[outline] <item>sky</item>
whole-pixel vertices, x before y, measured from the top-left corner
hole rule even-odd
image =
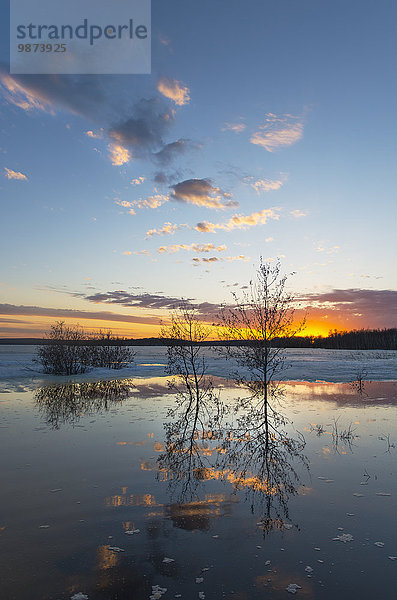
[[[182,297],[214,320],[222,303],[233,302],[232,292],[239,295],[254,276],[261,257],[268,263],[280,259],[283,271],[291,274],[286,284],[300,310],[308,313],[305,333],[326,335],[331,330],[397,326],[396,217],[397,84],[395,75],[397,6],[394,1],[343,0],[210,0],[152,0],[152,74],[146,75],[9,75],[8,4],[1,3],[0,78],[0,181],[1,215],[0,337],[41,337],[56,320],[79,324],[92,331],[110,327],[115,334],[138,338],[154,336]]]

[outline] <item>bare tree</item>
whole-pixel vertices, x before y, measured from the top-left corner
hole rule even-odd
[[[269,385],[274,382],[285,364],[283,340],[291,338],[298,334],[304,326],[304,321],[296,324],[294,320],[293,296],[286,291],[287,275],[281,274],[281,266],[279,261],[273,265],[265,262],[261,258],[255,279],[250,283],[247,291],[240,296],[234,293],[234,306],[224,307],[221,314],[221,336],[226,343],[227,354],[236,360],[237,364],[246,371],[236,376],[237,382],[246,386],[250,392],[252,401],[256,399],[263,404],[266,420],[268,415]]]
[[[168,357],[167,373],[172,376],[168,383],[170,388],[176,395],[175,406],[168,411],[168,420],[165,424],[166,440],[165,452],[160,456],[158,462],[161,469],[166,469],[175,480],[183,480],[183,497],[200,481],[200,474],[206,466],[203,461],[205,446],[208,440],[216,440],[220,434],[219,428],[222,406],[218,395],[214,390],[212,378],[208,377],[204,353],[206,349],[200,344],[207,339],[211,330],[199,321],[196,311],[185,304],[183,304],[171,314],[171,325],[162,327],[161,337],[167,345]]]

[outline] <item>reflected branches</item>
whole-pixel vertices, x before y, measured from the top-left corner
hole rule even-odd
[[[133,387],[131,379],[119,380],[76,383],[75,382],[58,385],[51,385],[39,388],[35,393],[35,400],[46,423],[55,429],[59,429],[62,424],[68,424],[75,425],[84,415],[109,410],[112,404],[121,402],[129,396]]]
[[[215,444],[221,434],[220,424],[224,408],[214,387],[212,379],[208,377],[205,360],[203,353],[204,349],[200,343],[209,337],[209,328],[199,322],[196,311],[185,304],[173,312],[170,326],[162,328],[161,337],[167,345],[168,362],[167,373],[172,376],[168,383],[171,391],[176,394],[175,405],[169,411],[165,425],[165,451],[158,459],[159,470],[167,471],[170,484],[182,482],[182,497],[193,494],[201,478],[202,471],[209,467]]]
[[[306,442],[298,431],[291,435],[287,432],[288,420],[275,406],[279,406],[279,399],[282,392],[279,385],[267,382],[265,394],[261,380],[256,387],[254,381],[247,385],[250,392],[249,397],[236,399],[229,398],[226,404],[214,390],[212,381],[206,374],[206,368],[202,347],[196,344],[197,339],[205,339],[205,328],[198,323],[192,311],[183,308],[173,318],[171,326],[163,333],[168,342],[168,373],[173,376],[168,385],[177,393],[174,406],[170,409],[165,424],[165,450],[158,460],[159,476],[168,480],[173,493],[179,492],[179,502],[189,501],[196,494],[199,484],[216,480],[231,484],[235,493],[243,491],[250,500],[252,509],[259,504],[263,510],[263,531],[283,526],[283,518],[288,517],[288,501],[291,496],[297,494],[299,485],[299,469],[308,469],[307,459],[302,453]],[[172,333],[176,342],[171,345]]]

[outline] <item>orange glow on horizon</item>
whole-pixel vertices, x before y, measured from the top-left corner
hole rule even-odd
[[[153,338],[159,337],[161,327],[160,320],[167,324],[170,315],[166,313],[158,316],[159,321],[158,325],[152,322],[144,323],[127,323],[122,320],[77,319],[69,317],[61,317],[57,318],[46,316],[8,315],[1,315],[3,320],[3,326],[0,332],[0,338],[43,338],[56,321],[64,321],[67,326],[79,325],[89,332],[107,331],[111,330],[113,335],[132,339]],[[303,336],[328,336],[329,332],[335,330],[341,331],[366,328],[371,326],[361,322],[354,322],[339,312],[336,316],[329,312],[322,316],[308,314],[304,328],[298,335]],[[219,339],[220,327],[211,324],[203,323],[208,326],[211,332],[208,340],[214,340]],[[149,315],[147,321],[153,320],[153,315]],[[11,319],[7,326],[7,318]],[[14,322],[20,319],[20,323]],[[145,317],[140,317],[143,321]]]

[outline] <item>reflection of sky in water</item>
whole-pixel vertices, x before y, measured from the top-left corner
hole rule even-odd
[[[195,496],[180,502],[174,474],[157,463],[165,448],[163,425],[175,400],[162,376],[126,382],[131,386],[128,395],[108,396],[82,406],[70,424],[67,411],[57,430],[46,423],[47,412],[33,392],[13,392],[0,394],[0,439],[2,486],[0,505],[1,577],[4,597],[17,600],[69,597],[83,590],[91,600],[149,598],[154,584],[168,588],[164,598],[180,595],[195,598],[201,590],[210,598],[230,597],[243,599],[286,596],[285,588],[292,582],[302,586],[297,595],[306,598],[350,598],[353,593],[363,598],[378,596],[380,579],[385,593],[392,593],[397,562],[387,557],[397,555],[395,501],[397,491],[395,468],[397,436],[396,413],[396,383],[367,383],[363,394],[358,394],[349,384],[293,383],[286,385],[278,408],[294,422],[288,429],[302,431],[307,442],[304,451],[310,463],[309,473],[300,463],[295,464],[299,477],[295,494],[288,498],[288,516],[266,522],[264,504],[256,501],[263,491],[254,471],[239,481],[231,468],[197,470]],[[204,458],[210,461],[220,453],[219,439],[198,439]],[[240,393],[223,380],[222,394],[230,405]],[[341,433],[352,426],[352,438],[334,440],[335,420]],[[353,541],[333,540],[344,533],[353,535]],[[124,532],[137,529],[139,533],[129,535]],[[196,585],[196,577],[203,577],[204,581]],[[168,556],[174,562],[162,562]],[[249,492],[256,488],[255,498]]]

